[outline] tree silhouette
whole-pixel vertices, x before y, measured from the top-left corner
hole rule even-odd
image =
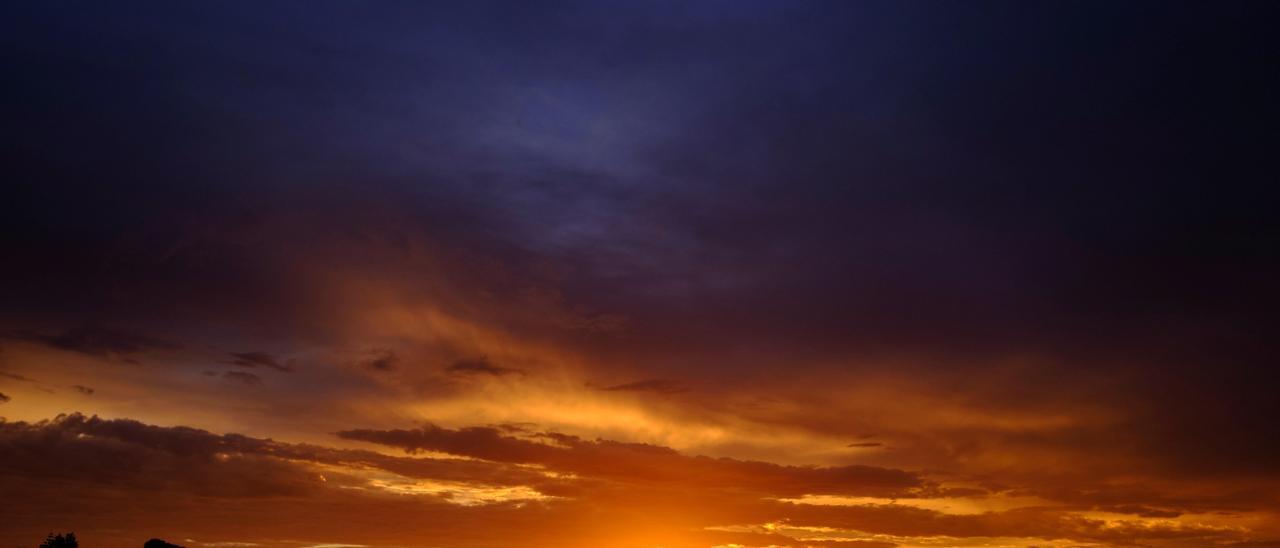
[[[73,532],[69,532],[65,536],[61,534],[55,535],[51,532],[40,546],[40,548],[78,548],[78,542]]]

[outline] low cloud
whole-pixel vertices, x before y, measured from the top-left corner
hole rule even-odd
[[[91,325],[84,325],[56,334],[49,334],[25,331],[10,333],[9,338],[42,344],[51,348],[107,359],[115,359],[131,363],[137,363],[135,356],[154,350],[172,350],[180,347],[175,343],[146,335]]]
[[[360,366],[365,369],[378,372],[387,372],[395,370],[399,359],[395,353],[390,351],[384,351],[369,359],[359,362]]]
[[[92,395],[95,393],[95,389],[86,386],[80,385],[72,385],[71,388],[84,395]]]
[[[163,428],[126,420],[106,420],[74,414],[38,423],[0,423],[0,470],[28,478],[44,478],[106,484],[146,491],[169,489],[200,495],[243,497],[303,494],[314,490],[319,483],[315,475],[302,468],[267,455],[235,450],[260,445],[239,436],[220,437],[192,428]]]
[[[1099,520],[1080,513],[1091,508],[1039,506],[974,514],[955,514],[893,502],[919,493],[951,497],[912,472],[865,466],[811,467],[684,455],[670,448],[517,429],[427,427],[414,430],[356,430],[337,433],[344,439],[369,441],[410,451],[439,451],[472,459],[442,459],[290,443],[183,427],[161,427],[124,419],[104,419],[74,414],[36,423],[0,421],[0,481],[20,494],[33,496],[54,481],[84,495],[73,511],[35,499],[20,503],[60,519],[85,510],[92,500],[103,505],[83,515],[129,515],[131,500],[150,505],[169,501],[218,515],[202,525],[212,531],[233,521],[247,542],[285,534],[281,523],[342,523],[343,531],[368,529],[361,538],[339,534],[330,538],[332,543],[404,544],[403,539],[460,546],[507,545],[517,536],[537,546],[601,546],[621,535],[643,540],[643,545],[702,546],[734,543],[752,545],[881,547],[914,543],[921,537],[952,537],[965,546],[998,537],[1022,539],[1019,545],[1037,545],[1037,539],[1064,539],[1088,545],[1219,546],[1245,538],[1240,531],[1207,525],[1139,520],[1172,517],[1167,510],[1120,504],[1092,509],[1134,515],[1121,520]],[[394,485],[448,485],[461,492],[486,486],[531,489],[552,497],[530,505],[501,500],[477,506],[458,505],[451,494],[410,496],[386,487]],[[885,501],[877,504],[801,504],[778,499],[781,494],[822,492],[868,495]],[[438,521],[388,529],[377,525],[388,516],[429,516]],[[461,520],[489,527],[469,527],[467,539],[447,539],[442,525]],[[0,501],[0,511],[21,511],[16,499]],[[583,513],[589,513],[604,529],[583,526]],[[826,540],[797,540],[822,530]],[[114,525],[106,519],[95,525],[100,529]]]
[[[1157,518],[1175,518],[1183,514],[1183,511],[1160,509],[1142,505],[1112,505],[1108,506],[1100,506],[1093,509],[1105,512],[1134,515],[1142,517]]]
[[[282,362],[275,356],[266,352],[255,351],[251,352],[230,353],[231,360],[225,363],[238,366],[250,368],[263,367],[274,369],[284,372],[291,372],[293,369],[291,365]]]
[[[599,390],[606,391],[641,392],[649,392],[661,394],[674,394],[687,392],[688,388],[681,383],[677,381],[666,379],[648,379],[638,381],[605,387],[599,388]]]
[[[854,448],[869,448],[880,447],[884,445],[883,443],[879,442],[856,442],[854,443],[850,443],[845,447]]]
[[[473,359],[466,359],[457,361],[445,370],[451,374],[458,375],[480,375],[503,376],[515,374],[516,375],[525,375],[524,371],[519,369],[497,366],[484,357]]]
[[[599,439],[591,440],[553,432],[540,433],[535,439],[513,437],[496,428],[474,427],[455,430],[432,426],[413,430],[347,430],[335,434],[344,439],[365,441],[399,448],[407,452],[434,451],[504,463],[538,465],[560,472],[625,482],[680,485],[684,488],[738,489],[778,497],[806,494],[829,494],[883,496],[903,496],[933,487],[916,474],[895,469],[858,465],[827,467],[797,467],[754,461],[684,455],[668,447]]]
[[[195,428],[154,426],[127,419],[104,419],[75,413],[36,423],[0,421],[0,482],[8,473],[24,477],[43,477],[114,485],[136,489],[171,489],[181,492],[223,497],[250,497],[312,493],[328,484],[311,465],[348,466],[382,470],[405,477],[504,486],[531,484],[548,479],[540,473],[501,463],[389,456],[369,451],[335,449],[311,445],[286,443],[234,434],[219,435]]]
[[[222,379],[247,385],[260,385],[264,382],[260,377],[251,373],[239,371],[229,371],[222,374]]]
[[[6,378],[17,381],[22,382],[37,382],[33,379],[29,378],[22,375],[0,371],[0,377]]]

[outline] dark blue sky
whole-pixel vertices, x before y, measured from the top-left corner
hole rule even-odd
[[[44,293],[7,285],[42,311],[64,294],[77,310],[102,296],[93,278],[167,276],[135,262],[187,235],[192,223],[243,223],[256,216],[313,213],[332,232],[374,228],[362,217],[394,204],[419,231],[519,262],[553,259],[573,267],[567,291],[599,308],[642,306],[661,316],[687,304],[751,317],[759,308],[814,318],[804,333],[886,336],[973,328],[959,335],[1004,346],[1006,333],[1175,316],[1191,321],[1267,323],[1276,245],[1268,183],[1276,89],[1267,61],[1276,53],[1259,3],[1204,6],[1157,3],[1107,7],[1066,3],[988,3],[971,6],[913,3],[557,4],[554,8],[482,3],[468,7],[386,3],[368,7],[339,2],[307,5],[94,4],[13,6],[5,34],[11,169],[5,229],[25,282],[46,286]],[[222,285],[234,264],[169,274],[183,284]],[[145,234],[127,242],[139,258],[117,257],[121,234]]]

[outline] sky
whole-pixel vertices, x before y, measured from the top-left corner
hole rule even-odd
[[[1263,2],[1082,2],[944,1],[318,2],[12,2],[0,7],[0,54],[5,72],[0,218],[0,547],[35,547],[48,533],[73,531],[87,548],[135,547],[154,536],[192,548],[595,547],[1280,547],[1280,321],[1280,237],[1275,186],[1280,117],[1275,4]]]

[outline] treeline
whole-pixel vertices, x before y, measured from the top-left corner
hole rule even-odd
[[[78,541],[73,531],[65,534],[56,534],[50,533],[47,537],[39,546],[39,548],[79,548]],[[182,546],[173,544],[157,538],[152,538],[144,543],[143,548],[185,548]]]

